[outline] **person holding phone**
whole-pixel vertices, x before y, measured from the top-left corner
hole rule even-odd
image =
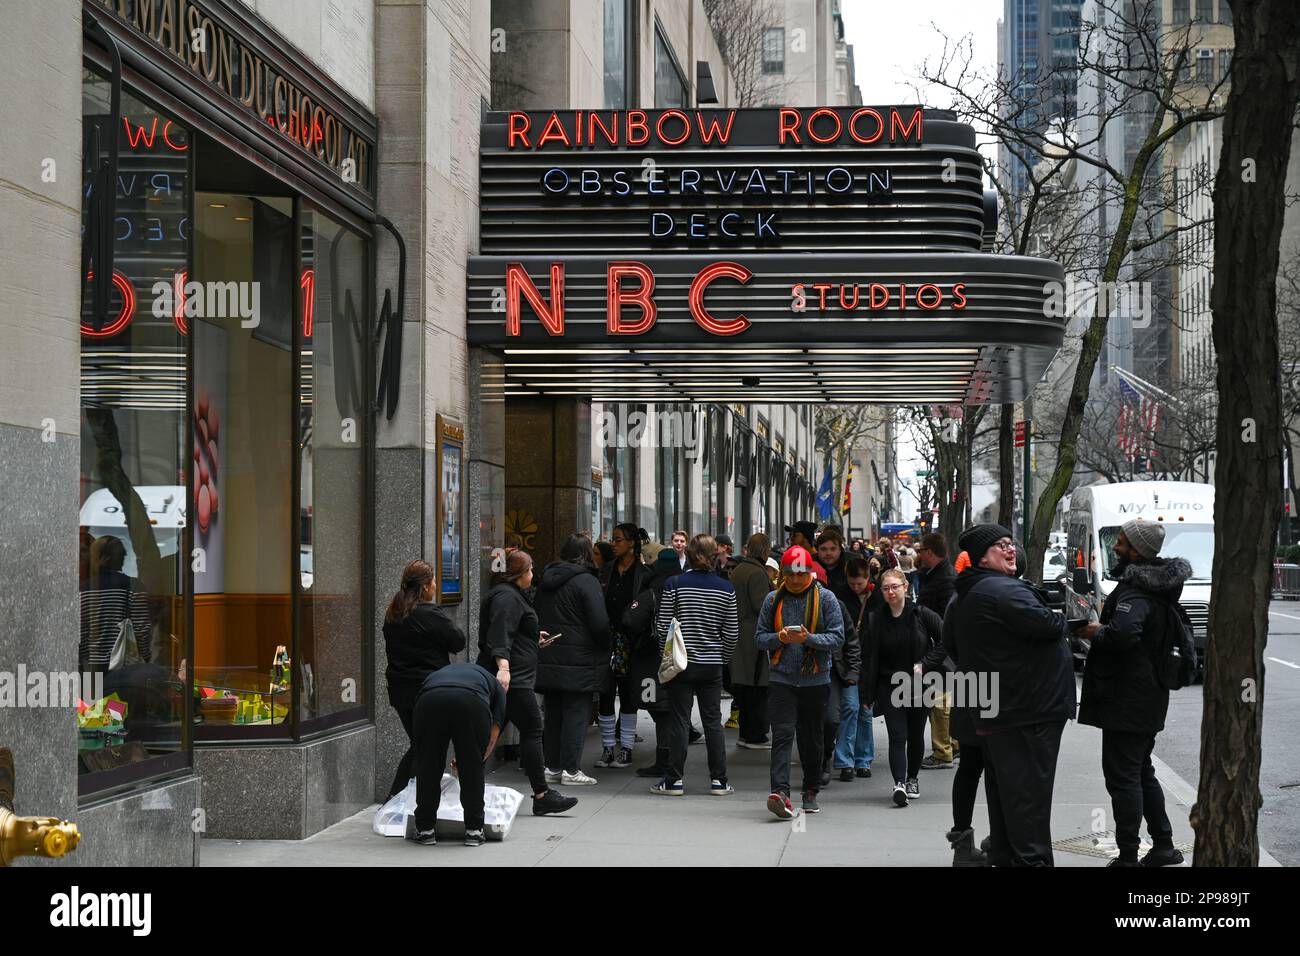
[[[578,801],[549,788],[542,757],[543,719],[534,688],[540,640],[550,636],[539,630],[538,616],[526,595],[533,582],[533,561],[527,551],[515,550],[506,557],[506,570],[494,574],[494,583],[480,610],[478,666],[495,676],[506,695],[506,721],[518,727],[523,765],[533,791],[533,814],[538,815],[563,812],[575,806]]]
[[[766,807],[780,819],[792,819],[795,814],[790,798],[790,764],[793,745],[797,736],[803,775],[803,812],[819,812],[817,797],[821,787],[823,755],[823,730],[834,653],[844,642],[844,623],[839,603],[832,591],[814,581],[813,560],[807,548],[794,544],[782,554],[782,587],[766,596],[759,614],[755,637],[758,648],[769,653],[769,717],[772,727],[771,790]]]

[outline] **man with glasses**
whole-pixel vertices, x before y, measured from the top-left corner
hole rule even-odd
[[[1010,530],[994,523],[971,527],[959,538],[959,546],[969,554],[971,567],[956,578],[956,600],[949,611],[955,658],[964,672],[976,674],[982,698],[971,712],[986,757],[985,787],[990,820],[991,860],[995,865],[1053,866],[1050,816],[1056,767],[1064,724],[1076,714],[1075,682],[1064,617],[1050,609],[1041,590],[1015,577],[1016,548]],[[957,700],[959,706],[977,702]]]

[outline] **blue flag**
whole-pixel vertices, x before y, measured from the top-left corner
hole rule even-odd
[[[825,520],[831,517],[833,513],[832,499],[833,495],[833,480],[831,463],[828,459],[823,480],[817,496],[819,520]]]

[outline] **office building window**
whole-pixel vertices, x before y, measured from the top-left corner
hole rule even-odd
[[[1173,23],[1176,25],[1182,25],[1187,24],[1190,20],[1190,0],[1173,0]]]
[[[1211,85],[1214,81],[1214,55],[1212,50],[1202,49],[1197,51],[1196,66],[1197,83],[1204,85]]]
[[[683,108],[689,105],[689,88],[675,55],[660,29],[656,25],[655,38],[655,108]]]
[[[1232,59],[1232,49],[1221,49],[1219,52],[1219,77],[1221,81],[1226,81],[1230,75]]]
[[[1231,9],[1227,0],[1219,0],[1218,7],[1218,23],[1231,25],[1233,22]]]
[[[635,7],[627,0],[604,0],[604,28],[603,32],[604,66],[604,99],[606,109],[623,109],[632,105],[635,76],[635,70],[631,68],[635,50],[634,35]]]
[[[785,30],[781,26],[765,29],[763,37],[763,72],[767,74],[777,74],[785,72]]]

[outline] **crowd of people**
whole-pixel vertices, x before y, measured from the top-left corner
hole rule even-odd
[[[955,555],[941,534],[925,534],[912,546],[845,540],[841,528],[795,521],[779,552],[765,534],[752,534],[739,554],[729,536],[674,532],[662,547],[634,524],[619,524],[607,542],[572,534],[536,579],[530,554],[511,550],[481,608],[476,663],[451,663],[466,637],[432,600],[433,568],[412,561],[385,618],[390,699],[412,741],[391,785],[396,794],[415,773],[418,805],[407,837],[431,844],[448,748],[454,745],[469,845],[482,844],[484,769],[506,724],[516,727],[535,814],[563,813],[578,802],[558,790],[597,784],[582,768],[587,728],[598,722],[601,754],[594,767],[620,770],[634,765],[639,710],[655,723],[655,758],[633,772],[654,780],[650,793],[673,797],[687,793],[689,744],[704,738],[708,782],[691,791],[730,797],[725,728],[736,729],[738,748],[771,751],[767,810],[782,820],[820,811],[818,796],[834,777],[844,784],[873,776],[876,716],[887,733],[888,802],[900,810],[921,797],[921,770],[951,770],[952,827],[946,834],[956,866],[1053,865],[1050,819],[1058,751],[1065,722],[1076,717],[1076,685],[1066,632],[1073,625],[1092,643],[1077,718],[1102,729],[1102,770],[1112,799],[1120,866],[1180,864],[1150,756],[1169,703],[1160,656],[1177,636],[1177,599],[1191,568],[1180,558],[1162,559],[1163,525],[1135,520],[1125,524],[1115,546],[1117,586],[1095,622],[1067,622],[1041,589],[1023,580],[1024,553],[1000,524],[979,524],[960,534]],[[988,808],[988,837],[976,845],[974,811],[982,779]],[[1140,824],[1145,817],[1154,848],[1138,860]],[[945,677],[938,698],[921,690],[927,674]],[[790,769],[797,748],[800,778],[795,790]]]

